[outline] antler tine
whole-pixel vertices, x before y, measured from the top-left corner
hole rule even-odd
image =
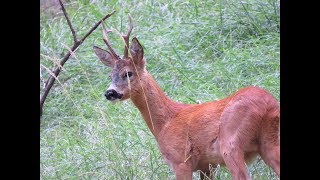
[[[124,57],[124,58],[128,58],[128,54],[129,42],[129,38],[133,28],[133,24],[131,15],[129,13],[130,27],[126,35],[122,35],[123,38],[125,42]]]
[[[109,40],[107,36],[107,33],[112,32],[112,30],[107,30],[105,27],[104,22],[103,24],[104,20],[101,24],[102,24],[103,35],[103,39],[108,48],[111,52],[115,59],[118,59],[116,60],[120,59],[118,55],[116,53],[111,46],[109,42]]]

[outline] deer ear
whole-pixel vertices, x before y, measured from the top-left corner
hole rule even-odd
[[[114,66],[115,62],[115,61],[111,54],[107,51],[100,48],[96,46],[94,46],[93,49],[98,58],[102,61],[101,62],[107,66],[112,68]]]
[[[135,36],[132,40],[132,44],[130,50],[131,55],[135,64],[139,67],[143,69],[145,66],[145,59],[143,57],[144,54],[143,49],[141,45],[136,37]]]

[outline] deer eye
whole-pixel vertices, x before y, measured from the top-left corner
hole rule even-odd
[[[124,78],[130,77],[129,78],[134,74],[132,72],[128,72],[124,74]]]

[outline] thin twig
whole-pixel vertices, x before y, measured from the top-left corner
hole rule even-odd
[[[61,6],[63,12],[69,26],[73,36],[74,42],[74,44],[77,44],[78,42],[77,36],[75,31],[73,27],[69,17],[61,0],[59,0],[59,2]]]
[[[40,65],[40,80],[41,80],[43,85],[42,89],[44,89],[46,85],[45,81],[44,80],[42,75],[42,71],[41,64]]]
[[[69,58],[71,54],[72,53],[76,50],[93,31],[99,26],[101,22],[108,18],[116,12],[114,10],[112,13],[108,14],[105,16],[92,27],[80,40],[73,44],[73,45],[66,55],[61,59],[60,64],[60,68],[59,66],[53,71],[53,75],[56,77],[58,76],[61,70],[61,68],[64,64]],[[51,75],[46,82],[47,82],[42,94],[41,93],[40,100],[40,116],[42,116],[43,106],[44,103],[49,92],[53,85],[55,81],[55,78]],[[73,26],[70,26],[71,30],[72,29],[71,27]],[[68,20],[67,16],[66,17]],[[70,23],[71,25],[71,22]]]
[[[102,22],[108,18],[115,13],[115,9],[113,12],[109,14],[104,17],[97,23],[92,27],[90,31],[88,31],[80,41],[81,44],[87,37],[88,36],[99,26],[101,22]]]

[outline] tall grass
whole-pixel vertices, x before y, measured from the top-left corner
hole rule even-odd
[[[176,101],[187,103],[205,102],[224,98],[243,86],[254,85],[262,87],[269,91],[280,101],[279,86],[280,71],[279,54],[279,0],[246,1],[224,0],[199,2],[195,0],[125,1],[121,0],[101,1],[81,1],[67,2],[66,7],[79,38],[99,19],[113,10],[118,11],[105,22],[107,26],[125,33],[128,27],[128,13],[133,17],[134,25],[132,36],[137,36],[144,47],[148,69],[168,96]],[[56,82],[45,103],[41,126],[40,179],[174,179],[173,173],[162,159],[156,142],[143,120],[139,112],[130,101],[113,104],[106,101],[103,95],[110,82],[108,76],[110,72],[95,56],[92,50],[93,45],[104,47],[101,30],[97,29],[80,47],[76,52],[76,57],[71,57],[58,77],[60,83]],[[60,15],[54,16],[42,12],[40,23],[41,43],[41,64],[48,69],[53,69],[57,61],[67,52],[73,41],[71,33],[64,17]],[[277,179],[274,172],[258,157],[248,168],[252,179]],[[120,55],[123,50],[123,44],[117,34],[110,34],[110,41]],[[232,179],[229,171],[222,166],[214,171],[216,179]],[[43,67],[41,73],[45,80],[48,76],[48,71]],[[199,173],[194,173],[195,180],[199,178]],[[40,80],[40,90],[44,83]]]

